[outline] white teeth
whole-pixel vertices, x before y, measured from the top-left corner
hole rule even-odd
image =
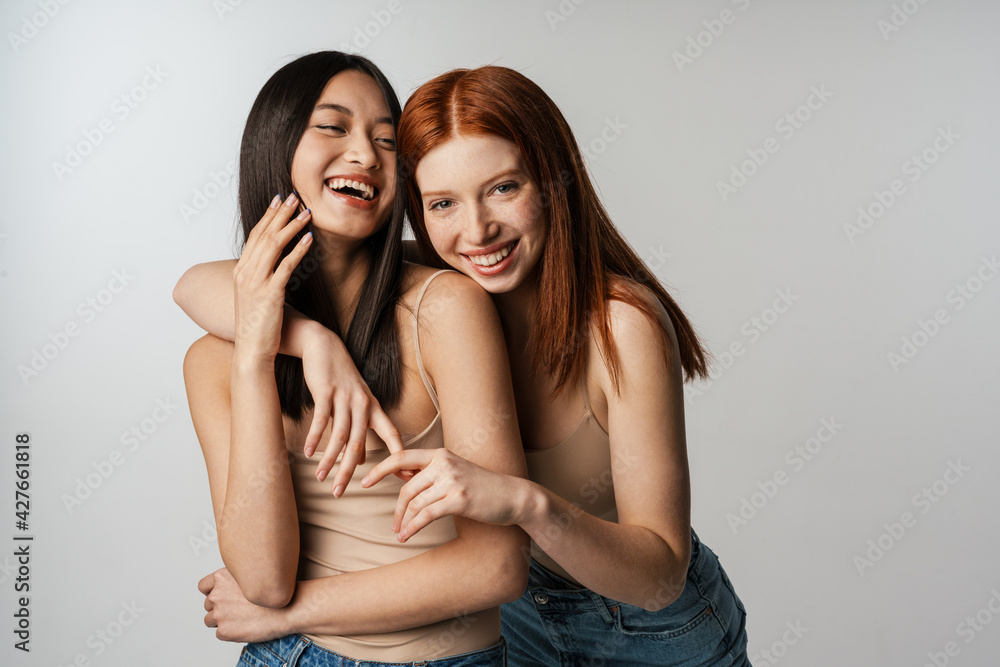
[[[487,255],[466,255],[475,264],[481,266],[494,266],[507,256],[510,252],[514,244],[512,243],[495,253]]]
[[[374,196],[374,187],[368,184],[342,178],[335,178],[327,181],[327,186],[332,190],[339,190],[343,188],[348,187],[358,191],[362,193],[365,200],[371,200]]]

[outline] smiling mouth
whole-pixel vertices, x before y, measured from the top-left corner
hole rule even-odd
[[[370,201],[374,199],[378,196],[379,191],[377,187],[357,181],[341,178],[334,178],[326,181],[326,187],[332,191],[342,195],[345,195],[363,201]]]
[[[497,264],[507,257],[519,241],[513,241],[499,250],[491,254],[469,255],[465,255],[474,265],[485,267],[490,267]]]

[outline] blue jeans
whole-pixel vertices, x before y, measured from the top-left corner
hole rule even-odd
[[[751,666],[747,657],[746,611],[716,556],[692,531],[692,553],[681,596],[662,610],[653,612],[604,597],[567,581],[533,561],[530,568],[528,589],[520,599],[501,607],[502,631],[508,646],[509,664],[516,667],[539,666],[553,667],[666,665],[680,667]],[[661,590],[667,595],[671,584],[663,580]]]
[[[356,660],[331,651],[314,643],[303,635],[292,635],[262,643],[250,643],[244,646],[237,667],[376,667],[406,665],[436,667],[503,667],[507,664],[506,659],[505,643],[502,638],[498,644],[486,649],[428,661],[416,661],[403,663]]]

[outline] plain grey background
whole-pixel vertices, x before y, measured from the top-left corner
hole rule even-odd
[[[10,0],[0,10],[2,80],[0,270],[2,329],[2,612],[0,662],[19,665],[110,665],[235,664],[239,646],[219,643],[205,626],[197,580],[220,566],[204,466],[188,413],[181,371],[182,355],[200,332],[171,301],[171,288],[188,265],[233,256],[236,186],[229,180],[247,111],[264,80],[295,55],[334,47],[364,53],[384,68],[403,100],[426,79],[455,67],[502,63],[539,82],[567,115],[613,219],[679,300],[718,358],[713,380],[687,389],[687,426],[693,485],[693,525],[726,566],[749,611],[750,652],[756,665],[989,665],[1000,652],[998,537],[998,323],[1000,49],[996,36],[1000,5],[986,0],[625,2],[566,0],[495,2],[189,0],[159,3]],[[31,654],[14,651],[14,436],[31,434]]]

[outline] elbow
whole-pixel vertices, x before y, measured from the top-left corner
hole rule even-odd
[[[492,575],[489,581],[493,582],[491,594],[496,604],[501,604],[517,600],[523,595],[528,585],[530,553],[529,544],[527,540],[518,539],[510,545],[495,551],[492,566]]]
[[[287,606],[293,597],[295,588],[295,581],[283,582],[278,579],[266,580],[260,577],[255,577],[245,584],[237,579],[244,596],[248,602],[261,607],[276,609]]]

